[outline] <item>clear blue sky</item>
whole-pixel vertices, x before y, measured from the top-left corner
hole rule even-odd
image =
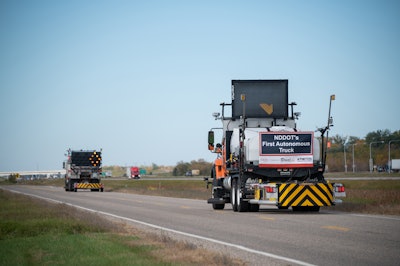
[[[235,79],[289,79],[289,100],[297,102],[296,110],[302,113],[297,126],[303,130],[313,130],[326,124],[330,94],[337,94],[331,110],[335,122],[330,134],[364,138],[367,133],[381,129],[399,130],[400,62],[400,1],[132,1],[73,0],[69,1],[1,0],[0,5],[0,171],[60,169],[67,149],[103,149],[103,164],[108,165],[125,165],[140,164],[174,165],[181,160],[187,162],[202,158],[210,162],[215,157],[207,151],[207,130],[221,125],[211,117],[212,112],[220,111],[219,102],[230,102],[230,80]]]

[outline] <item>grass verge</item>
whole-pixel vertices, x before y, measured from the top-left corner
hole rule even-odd
[[[343,203],[333,207],[329,207],[333,210],[352,212],[373,214],[390,215],[400,215],[400,180],[347,180],[343,179],[341,182],[345,185],[346,191],[346,198],[343,199]]]
[[[212,194],[206,188],[206,182],[199,180],[144,180],[146,179],[138,180],[113,180],[109,179],[107,180],[103,180],[103,182],[108,191],[141,194],[146,195],[150,195],[172,197],[185,198],[206,200]]]
[[[178,242],[165,236],[161,237],[156,235],[137,230],[123,223],[112,222],[98,215],[81,211],[63,204],[57,204],[5,191],[0,189],[0,243],[0,251],[1,265],[244,265],[243,262],[229,258],[221,254],[212,253],[194,245],[183,242]]]

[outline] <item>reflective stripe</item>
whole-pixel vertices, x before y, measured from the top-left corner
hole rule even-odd
[[[324,184],[321,183],[317,184],[309,184],[305,185],[293,184],[278,184],[278,202],[279,206],[285,207],[296,206],[329,206],[333,205],[333,188],[332,184]]]

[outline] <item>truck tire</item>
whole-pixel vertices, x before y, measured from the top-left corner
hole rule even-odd
[[[230,198],[230,199],[232,206],[233,211],[236,212],[238,211],[237,198],[237,193],[236,189],[237,185],[237,179],[232,179],[231,189]]]
[[[214,210],[220,210],[224,209],[225,205],[226,204],[219,204],[213,203],[212,205]]]
[[[232,206],[234,211],[243,212],[247,212],[249,209],[249,204],[248,202],[243,200],[241,190],[240,183],[237,178],[232,180],[232,188],[231,197],[233,196]]]
[[[212,198],[222,198],[221,192],[218,191],[218,189],[214,189],[214,187],[218,187],[222,186],[222,183],[220,180],[216,179],[215,175],[215,171],[213,169],[211,172],[211,178],[213,179],[212,188]],[[225,205],[225,204],[212,203],[212,206],[214,210],[220,210],[224,209]],[[219,184],[220,182],[221,184]]]
[[[69,182],[65,182],[65,191],[70,191],[70,187]]]
[[[74,191],[73,183],[69,182],[67,183],[66,184],[66,191],[67,191],[71,192]]]

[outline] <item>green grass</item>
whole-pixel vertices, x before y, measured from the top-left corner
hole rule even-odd
[[[356,212],[373,214],[392,215],[400,215],[400,180],[346,180],[336,181],[344,184],[346,191],[346,198],[343,199],[343,203],[331,208],[338,210],[352,212]]]
[[[0,251],[1,265],[171,265],[170,263],[162,262],[150,253],[156,246],[141,245],[139,237],[128,235],[124,235],[113,232],[108,222],[102,222],[100,218],[94,219],[68,206],[52,204],[27,197],[0,190],[0,241]]]
[[[184,198],[198,199],[202,199],[206,200],[210,196],[210,192],[206,188],[206,182],[199,180],[147,180],[143,179],[139,180],[115,180],[109,179],[101,181],[105,184],[106,191],[109,191],[131,193],[150,195]]]
[[[35,237],[19,237],[0,241],[1,248],[0,255],[3,258],[1,264],[4,265],[170,265],[159,261],[145,254],[153,248],[144,246],[134,247],[127,245],[129,237],[118,236],[101,233],[69,234],[59,233],[54,235],[46,233]]]
[[[400,192],[400,181],[398,180],[347,180],[343,179],[341,182],[345,185],[347,189],[362,190],[376,190],[380,189],[389,190],[399,190]]]
[[[371,172],[373,173],[367,172],[355,172],[355,173],[348,171],[350,172],[344,173],[346,172],[332,172],[324,173],[324,176],[328,179],[332,177],[340,178],[353,177],[400,177],[400,172],[393,173],[379,172]]]

